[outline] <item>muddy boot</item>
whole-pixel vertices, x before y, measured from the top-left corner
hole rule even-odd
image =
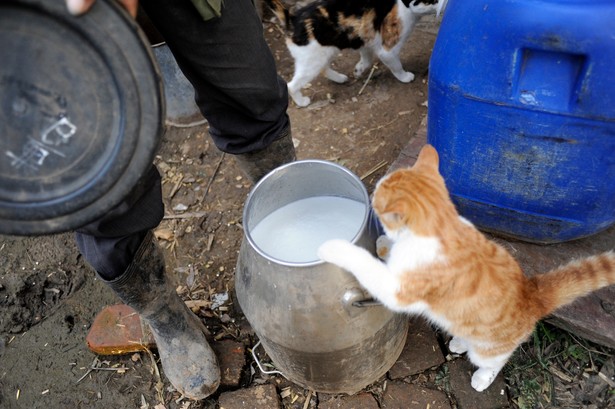
[[[274,141],[271,145],[266,148],[259,151],[236,155],[235,158],[241,170],[250,180],[253,184],[259,181],[265,175],[279,166],[296,160],[296,156],[291,133],[290,126],[282,132],[282,136]]]
[[[205,337],[206,329],[201,321],[188,308],[178,295],[166,276],[163,256],[153,235],[148,233],[133,260],[123,275],[112,281],[103,280],[119,297],[123,302],[137,311],[144,322],[150,326],[161,359],[163,370],[169,380],[178,391],[187,397],[194,399],[202,399],[212,394],[218,387],[220,380],[220,370],[214,353]]]

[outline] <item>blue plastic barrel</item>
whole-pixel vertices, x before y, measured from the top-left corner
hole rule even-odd
[[[594,234],[615,223],[615,0],[449,0],[430,62],[428,118],[428,142],[435,146],[441,157],[440,168],[460,213],[484,230],[532,242],[547,243],[566,241]]]

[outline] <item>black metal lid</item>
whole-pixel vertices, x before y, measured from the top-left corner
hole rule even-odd
[[[164,113],[163,88],[158,69],[146,39],[131,17],[113,1],[98,0],[89,12],[77,18],[69,14],[64,0],[11,0],[0,2],[0,233],[23,235],[53,233],[75,229],[105,214],[122,200],[152,163],[163,129]]]

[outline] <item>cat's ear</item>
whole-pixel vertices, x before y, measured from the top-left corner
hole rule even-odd
[[[437,172],[439,163],[439,157],[437,151],[431,144],[427,144],[423,146],[420,152],[416,162],[414,166],[431,168]]]
[[[395,202],[387,204],[383,212],[379,216],[382,222],[386,225],[390,227],[397,227],[404,223],[404,215],[408,213],[407,206],[407,202],[400,200],[396,200]]]
[[[402,217],[401,213],[393,212],[385,212],[378,216],[380,218],[380,222],[387,227],[392,230],[397,230],[403,223]]]
[[[389,227],[397,226],[401,223],[402,217],[400,213],[394,212],[386,212],[378,216],[380,217],[382,223],[386,226],[391,226]]]

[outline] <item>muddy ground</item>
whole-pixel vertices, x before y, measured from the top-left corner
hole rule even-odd
[[[103,306],[116,303],[117,299],[98,281],[77,251],[70,233],[42,237],[0,237],[0,408],[147,408],[162,404],[167,408],[216,408],[216,396],[200,403],[182,400],[156,368],[155,354],[140,353],[121,357],[97,357],[86,348],[85,337],[94,316]],[[206,124],[188,127],[169,127],[156,161],[163,175],[167,216],[156,232],[165,254],[167,267],[177,280],[179,293],[186,299],[214,301],[232,293],[236,258],[242,238],[242,208],[251,186],[239,171],[231,157],[216,150],[208,137]],[[289,111],[299,159],[315,158],[333,161],[345,166],[361,177],[370,192],[417,130],[426,113],[428,61],[437,31],[436,19],[428,18],[414,32],[402,55],[403,64],[417,76],[414,82],[403,85],[379,64],[370,79],[352,79],[349,84],[338,85],[319,77],[306,92],[313,99],[310,108],[299,109],[291,104]],[[221,308],[202,307],[197,314],[206,322],[216,339],[234,339],[252,347],[255,339],[229,299]],[[566,407],[603,407],[611,392],[603,389],[593,397],[582,396],[572,387],[583,381],[583,367],[580,373],[560,388],[566,394]],[[282,33],[276,25],[266,22],[265,31],[277,59],[280,73],[287,80],[291,78],[293,64],[284,45]],[[359,55],[346,51],[334,64],[339,71],[350,74]],[[247,364],[241,387],[264,380],[257,373],[253,377]],[[302,401],[292,403],[285,398],[285,407],[305,407]],[[518,398],[511,396],[511,407],[519,406]],[[604,360],[614,357],[607,350]],[[88,371],[97,358],[96,369]]]

